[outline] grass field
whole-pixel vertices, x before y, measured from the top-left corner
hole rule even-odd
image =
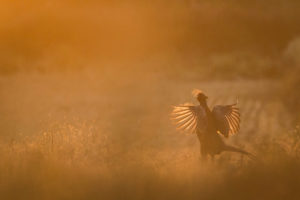
[[[112,70],[98,72],[86,70],[72,73],[50,73],[46,74],[34,73],[19,73],[14,75],[1,77],[1,141],[0,152],[2,160],[0,164],[0,199],[171,199],[213,199],[217,198],[232,199],[280,199],[284,198],[297,199],[299,193],[297,189],[300,179],[298,155],[299,128],[294,130],[289,122],[289,115],[275,94],[279,82],[266,80],[258,81],[198,81],[174,80],[157,73],[143,75],[142,71],[130,71],[122,73],[117,83],[114,78],[116,72]],[[242,117],[241,130],[239,134],[231,138],[227,142],[251,151],[261,159],[258,163],[236,154],[225,153],[218,157],[215,163],[204,163],[199,160],[199,145],[196,136],[178,133],[169,120],[171,106],[186,102],[195,102],[191,95],[191,89],[200,88],[208,94],[210,105],[233,103],[238,99]]]
[[[158,199],[203,199],[207,200],[224,199],[300,199],[300,151],[299,147],[300,135],[300,78],[300,2],[296,0],[266,0],[262,1],[248,0],[178,0],[150,1],[86,0],[16,1],[2,0],[0,8],[0,200],[29,200]],[[237,102],[241,112],[241,128],[238,134],[227,139],[227,143],[244,149],[258,156],[257,162],[235,153],[222,153],[213,161],[204,162],[200,160],[199,144],[196,136],[177,132],[170,120],[172,106],[188,102],[197,103],[190,93],[195,88],[203,90],[209,98],[208,103],[211,108],[217,104],[231,104]]]

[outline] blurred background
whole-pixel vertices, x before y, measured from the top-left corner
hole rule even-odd
[[[229,0],[225,2],[220,0],[102,1],[86,0],[19,1],[15,2],[2,0],[0,10],[0,155],[0,199],[187,199],[254,199],[298,199],[300,195],[298,189],[300,182],[299,164],[300,116],[300,2],[296,0]],[[240,133],[230,138],[227,142],[252,152],[261,158],[261,162],[254,162],[240,155],[225,153],[219,156],[214,164],[199,161],[199,144],[195,135],[181,134],[176,131],[169,119],[172,106],[187,102],[196,103],[190,92],[195,88],[203,90],[209,97],[209,106],[234,103],[238,99],[242,120]]]

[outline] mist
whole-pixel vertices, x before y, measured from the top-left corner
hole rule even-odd
[[[0,199],[7,199],[225,199],[299,199],[299,115],[300,107],[299,100],[300,6],[298,1],[291,0],[243,1],[198,0],[156,1],[32,1],[26,2],[3,1],[0,10],[0,141]],[[208,107],[237,103],[241,113],[241,124],[239,133],[224,140],[229,144],[245,149],[258,157],[257,162],[237,153],[226,152],[216,156],[215,161],[204,162],[200,157],[200,145],[196,135],[178,132],[169,117],[173,106],[185,103],[199,104],[191,93],[194,88],[202,89],[208,97]]]

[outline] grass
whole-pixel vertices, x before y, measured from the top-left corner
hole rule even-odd
[[[299,3],[294,0],[240,1],[193,1],[130,1],[121,3],[117,1],[61,1],[41,2],[34,0],[27,3],[3,1],[0,10],[0,159],[0,200],[38,200],[149,199],[299,199],[300,165],[299,97]],[[230,138],[225,142],[256,154],[260,160],[254,162],[238,154],[224,153],[216,158],[216,162],[200,162],[199,144],[195,136],[177,133],[169,120],[170,106],[195,101],[190,94],[195,87],[207,93],[209,106],[234,103],[238,100],[242,118],[240,133]]]
[[[280,199],[284,198],[297,199],[300,195],[298,189],[300,179],[299,166],[299,129],[283,136],[270,139],[261,139],[256,144],[252,144],[256,149],[256,153],[260,158],[260,162],[253,162],[239,156],[222,155],[215,163],[203,163],[198,158],[198,152],[188,148],[133,148],[128,152],[121,151],[115,146],[122,146],[107,138],[100,132],[89,129],[95,125],[80,124],[75,127],[69,124],[64,124],[56,131],[45,132],[41,135],[27,140],[14,141],[10,143],[1,144],[0,150],[2,161],[0,165],[1,173],[1,191],[0,195],[2,199],[170,199],[213,199],[217,198],[230,199]]]
[[[284,198],[295,199],[299,197],[298,187],[300,178],[299,167],[299,127],[291,131],[290,116],[274,93],[278,85],[277,81],[202,81],[170,80],[160,74],[147,72],[143,77],[140,71],[123,71],[122,76],[113,69],[105,72],[83,71],[63,74],[53,73],[44,74],[32,73],[20,73],[10,76],[2,76],[0,80],[2,103],[0,107],[1,115],[0,176],[0,199],[7,199],[217,199],[280,199]],[[177,133],[169,120],[170,106],[193,100],[190,93],[193,88],[200,88],[209,94],[209,105],[233,103],[238,96],[242,114],[241,133],[226,142],[246,149],[258,155],[261,162],[254,162],[236,154],[225,153],[218,157],[215,163],[204,163],[199,160],[199,145],[195,135],[186,135]],[[282,121],[283,116],[286,120]]]

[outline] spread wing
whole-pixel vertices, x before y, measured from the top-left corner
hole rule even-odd
[[[201,106],[187,105],[183,105],[179,106],[174,106],[173,110],[171,114],[171,119],[175,122],[175,126],[176,124],[178,130],[181,130],[186,131],[191,133],[195,133],[197,128],[198,128],[204,125],[205,113],[202,107]]]
[[[240,126],[240,115],[239,110],[236,106],[236,104],[231,104],[233,105],[218,105],[213,108],[212,113],[214,117],[218,131],[226,137],[227,137],[230,135],[236,134],[239,130]]]

